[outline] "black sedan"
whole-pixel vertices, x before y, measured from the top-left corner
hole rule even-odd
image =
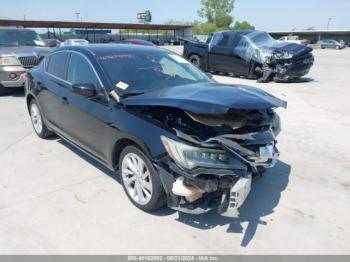
[[[159,208],[167,202],[168,206],[179,211],[198,214],[216,208],[220,214],[235,215],[249,193],[252,177],[260,175],[265,169],[274,166],[277,160],[276,137],[280,130],[279,116],[272,110],[277,107],[286,107],[286,102],[253,87],[223,85],[219,84],[181,57],[168,51],[151,47],[131,45],[91,45],[60,48],[49,54],[40,65],[28,73],[26,85],[26,99],[34,130],[39,137],[46,138],[55,133],[114,171],[119,171],[124,189],[131,201],[142,210],[149,211]]]

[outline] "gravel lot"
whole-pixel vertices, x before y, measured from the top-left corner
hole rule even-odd
[[[0,98],[0,110],[2,118],[0,125],[0,254],[204,254],[350,254],[350,86],[350,49],[338,51],[334,50],[315,50],[316,63],[311,72],[302,82],[286,84],[258,84],[254,81],[221,76],[214,76],[220,82],[258,86],[288,101],[288,110],[279,110],[283,123],[283,130],[279,138],[280,162],[262,178],[255,181],[252,192],[241,210],[241,220],[223,218],[214,214],[195,216],[179,214],[166,208],[154,214],[147,214],[135,208],[124,194],[119,178],[94,161],[60,139],[42,140],[33,133],[27,112],[22,91]]]

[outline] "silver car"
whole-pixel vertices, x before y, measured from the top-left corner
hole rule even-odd
[[[25,81],[25,74],[27,70],[37,65],[41,60],[50,50],[35,31],[21,28],[11,28],[0,28],[0,95],[6,94],[7,90],[11,88],[18,88],[23,86]]]

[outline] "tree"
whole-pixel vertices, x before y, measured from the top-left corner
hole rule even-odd
[[[241,21],[243,22],[236,21],[232,29],[237,30],[245,30],[250,29],[255,30],[255,26],[251,25],[248,21]]]
[[[200,10],[198,12],[199,16],[203,18],[206,18],[208,23],[215,24],[219,27],[227,27],[232,23],[233,19],[233,17],[229,14],[233,11],[234,7],[234,4],[235,0],[201,0],[201,4],[202,6]]]

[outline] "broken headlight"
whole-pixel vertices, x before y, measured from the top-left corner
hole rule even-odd
[[[264,61],[267,60],[269,60],[273,54],[270,50],[267,50],[264,49],[260,50],[260,52],[261,56]]]
[[[178,164],[183,167],[187,169],[192,169],[199,166],[201,167],[216,168],[229,168],[230,160],[229,156],[225,151],[221,150],[195,147],[179,142],[173,140],[163,136],[161,136],[161,140],[166,150],[171,158]]]

